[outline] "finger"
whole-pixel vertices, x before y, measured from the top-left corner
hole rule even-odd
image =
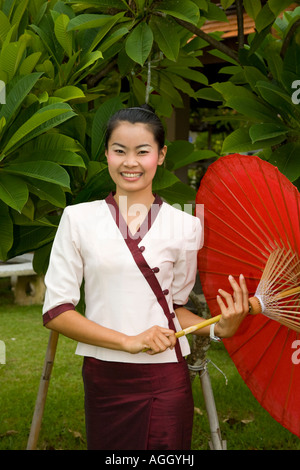
[[[244,311],[248,313],[249,311],[249,295],[247,286],[245,278],[242,273],[240,276],[240,284],[243,296],[243,307]]]
[[[234,311],[234,302],[231,294],[230,294],[222,289],[219,289],[218,291],[221,296],[226,300],[228,310],[229,309],[233,309]]]
[[[222,315],[226,313],[227,308],[222,299],[220,295],[217,295],[216,300],[217,298],[217,302],[221,311]]]
[[[229,281],[232,287],[234,292],[233,294],[237,309],[239,310],[243,308],[243,294],[242,290],[240,286],[234,278],[233,276],[229,276]]]

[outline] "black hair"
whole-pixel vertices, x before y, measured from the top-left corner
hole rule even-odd
[[[117,126],[121,122],[125,121],[129,122],[133,124],[138,123],[142,123],[147,125],[151,130],[154,136],[155,141],[157,142],[160,150],[164,147],[165,143],[165,133],[164,128],[161,121],[150,106],[146,104],[137,107],[125,108],[118,111],[112,116],[108,122],[106,130],[105,141],[105,148],[108,149],[108,142],[113,131]]]

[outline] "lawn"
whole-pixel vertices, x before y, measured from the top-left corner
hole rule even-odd
[[[26,446],[47,344],[50,332],[41,325],[41,306],[20,307],[12,304],[10,295],[0,290],[0,340],[4,341],[6,346],[6,364],[0,364],[0,450],[24,450]],[[208,358],[222,370],[228,381],[227,386],[224,376],[212,364],[208,365],[219,418],[222,437],[227,443],[227,450],[300,450],[300,440],[281,426],[259,405],[241,379],[222,344],[213,344],[207,354]],[[38,445],[39,450],[79,450],[86,449],[84,419],[83,390],[81,375],[82,358],[74,354],[76,343],[60,335]],[[195,401],[195,414],[193,440],[193,450],[209,450],[210,431],[200,385],[199,377],[192,383]]]

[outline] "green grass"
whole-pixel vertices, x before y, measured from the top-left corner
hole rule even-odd
[[[2,289],[0,283],[0,340],[4,341],[6,346],[6,363],[0,366],[0,450],[25,450],[29,432],[49,335],[49,331],[41,325],[41,306],[20,307],[12,304],[11,295]],[[224,376],[210,364],[208,368],[210,375],[219,419],[222,438],[226,441],[228,450],[300,450],[300,440],[281,426],[259,405],[241,379],[222,344],[212,344],[207,356],[225,373],[228,380],[227,386]],[[80,450],[86,448],[84,418],[83,389],[81,374],[82,358],[75,355],[75,343],[60,335],[38,445],[39,450]],[[193,444],[192,449],[209,450],[210,431],[198,376],[193,383],[193,388],[196,411],[194,423]]]

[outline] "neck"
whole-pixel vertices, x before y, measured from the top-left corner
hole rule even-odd
[[[124,198],[125,196],[128,209],[129,208],[135,204],[140,204],[146,206],[148,210],[149,209],[153,203],[155,198],[154,197],[152,193],[152,188],[145,190],[141,191],[125,192],[120,191],[117,187],[114,197],[116,201],[120,208],[120,197]]]

